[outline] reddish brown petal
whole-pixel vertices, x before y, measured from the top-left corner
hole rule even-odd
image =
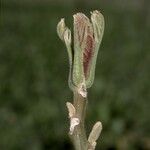
[[[89,22],[89,20],[85,15],[81,13],[76,13],[78,14],[74,15],[74,19],[75,33],[73,33],[77,36],[76,37],[78,40],[80,44],[80,47],[82,45],[85,33],[86,28]]]
[[[88,73],[90,69],[90,63],[92,60],[91,61],[94,51],[94,47],[95,47],[94,45],[95,43],[93,29],[92,25],[90,21],[85,15],[81,13],[76,13],[78,14],[74,15],[74,43],[76,46],[76,42],[80,44],[79,45],[81,49],[82,52],[81,57],[83,57],[84,58],[80,58],[84,61],[82,62],[83,68],[83,70],[85,78],[88,78]]]
[[[84,51],[83,55],[84,54],[83,58],[84,62],[83,60],[84,71],[85,77],[86,78],[88,74],[88,70],[90,66],[89,67],[90,63],[90,62],[92,58],[94,51],[93,52],[94,48],[94,40],[92,36],[91,35],[87,35],[86,42],[86,46],[84,50]]]

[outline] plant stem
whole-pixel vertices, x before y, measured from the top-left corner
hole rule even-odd
[[[82,95],[80,95],[75,89],[74,94],[74,106],[76,110],[76,115],[75,117],[79,118],[80,122],[78,126],[76,126],[74,132],[71,136],[72,141],[73,139],[73,145],[74,143],[75,150],[87,150],[88,145],[85,128],[84,124],[85,120],[86,107],[87,103],[87,98],[82,97]]]

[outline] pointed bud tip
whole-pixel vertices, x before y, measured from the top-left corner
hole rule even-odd
[[[85,14],[81,13],[83,12],[79,12],[75,14],[74,13],[73,18],[75,18],[81,16],[82,17],[86,17]]]
[[[74,23],[82,22],[87,21],[89,21],[88,17],[84,14],[80,12],[78,13],[77,13],[73,15],[74,21]]]
[[[96,128],[100,128],[102,131],[102,123],[99,121],[95,123],[94,127]]]
[[[102,129],[102,125],[100,121],[99,121],[95,123],[90,134],[88,139],[89,143],[93,144],[91,143],[95,142],[96,142],[96,141],[100,135]]]
[[[63,36],[65,29],[66,31],[65,19],[63,17],[57,25],[57,33],[60,39],[63,40],[64,40]]]
[[[102,15],[102,13],[100,12],[101,11],[95,10],[90,12],[92,16],[93,15]]]
[[[100,22],[100,20],[103,21],[104,21],[104,17],[100,11],[94,10],[96,11],[91,12],[91,18],[92,22],[95,21],[97,22],[99,20]]]

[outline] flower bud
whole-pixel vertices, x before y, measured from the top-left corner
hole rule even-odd
[[[100,121],[98,121],[98,123],[97,121],[93,127],[88,139],[89,143],[91,144],[95,142],[96,142],[96,141],[98,138],[100,134],[102,129],[102,125]]]
[[[68,83],[70,88],[73,89],[72,76],[72,69],[73,57],[71,45],[71,39],[72,41],[71,36],[71,32],[69,28],[67,26],[66,28],[65,22],[63,17],[58,24],[57,27],[57,32],[60,39],[65,42],[65,44],[67,49],[69,60],[70,69],[69,72],[69,76]]]
[[[78,89],[82,86],[80,85],[85,85],[85,88],[89,88],[93,84],[95,73],[95,69],[96,61],[100,44],[103,36],[104,28],[104,18],[100,12],[98,11],[93,11],[91,14],[91,21],[82,13],[78,13],[73,16],[74,20],[74,25],[73,23],[74,29],[74,35],[73,37],[74,43],[72,46],[71,37],[71,32],[65,25],[64,19],[61,19],[57,26],[57,31],[60,38],[64,41],[68,51],[70,67],[69,80],[69,85],[72,89],[76,88]]]

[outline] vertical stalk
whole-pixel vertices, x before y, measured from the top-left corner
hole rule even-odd
[[[93,83],[95,74],[95,68],[97,56],[99,48],[102,38],[104,30],[104,17],[99,11],[95,10],[96,11],[91,12],[91,20],[82,13],[78,13],[73,15],[74,19],[74,31],[73,35],[72,35],[70,30],[65,24],[64,18],[57,24],[57,32],[60,38],[66,45],[69,58],[70,67],[69,80],[69,86],[73,92],[74,101],[73,104],[69,102],[66,103],[68,109],[70,121],[70,135],[72,140],[74,144],[75,150],[95,150],[97,140],[100,134],[102,129],[102,125],[100,121],[96,122],[93,127],[87,140],[87,138],[84,125],[85,121],[85,117],[86,109],[87,104],[86,89],[91,87]],[[74,38],[72,41],[72,37]]]
[[[87,150],[88,145],[87,144],[87,138],[84,124],[85,122],[86,104],[87,106],[87,98],[82,97],[82,95],[80,95],[75,89],[74,94],[74,104],[73,104],[76,110],[76,115],[75,117],[79,118],[80,122],[79,125],[76,126],[74,132],[71,136],[71,140],[72,139],[74,144],[75,150]]]

